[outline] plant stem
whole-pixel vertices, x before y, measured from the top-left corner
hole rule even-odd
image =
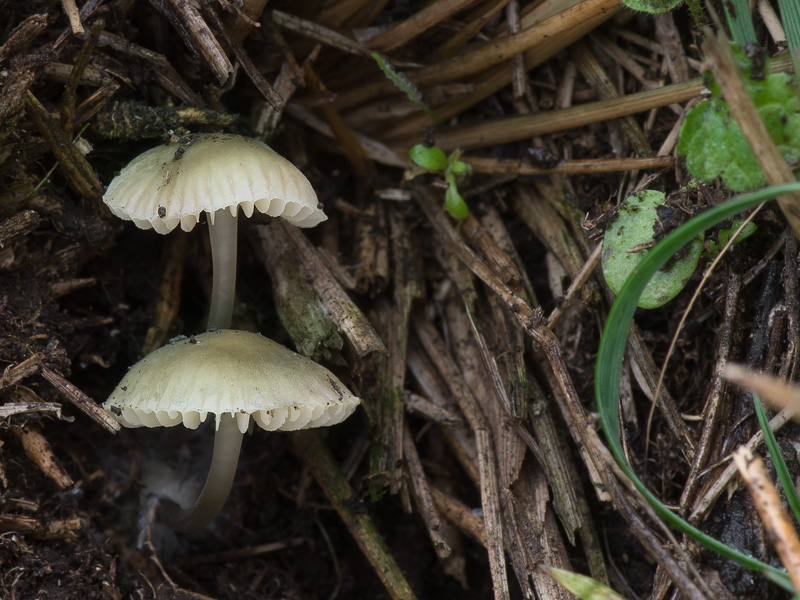
[[[708,23],[705,12],[699,0],[685,0],[695,25],[698,28],[702,28],[708,25]]]
[[[212,460],[205,485],[193,507],[181,511],[172,522],[173,528],[177,531],[194,531],[205,527],[221,510],[229,494],[236,472],[243,436],[233,415],[224,414],[220,416],[219,428],[216,432]]]
[[[222,209],[209,216],[209,230],[212,253],[213,277],[211,303],[207,329],[230,329],[235,293],[237,254],[237,235],[238,213],[232,216],[229,209]]]

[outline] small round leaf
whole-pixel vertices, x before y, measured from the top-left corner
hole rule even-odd
[[[666,195],[657,191],[643,191],[627,199],[620,207],[618,217],[604,234],[602,263],[604,278],[614,293],[618,294],[627,278],[648,252],[646,248],[654,243],[654,224],[657,218],[656,207],[664,203]],[[644,308],[656,308],[671,300],[684,288],[696,267],[702,250],[702,238],[698,236],[685,248],[681,257],[673,261],[653,276],[637,304]]]
[[[465,202],[459,193],[455,185],[451,184],[445,195],[445,210],[454,218],[460,220],[466,219],[469,214],[469,210]]]
[[[439,148],[435,146],[429,147],[422,144],[418,144],[409,149],[409,156],[414,163],[419,166],[432,171],[444,171],[447,167],[447,159],[443,151]]]

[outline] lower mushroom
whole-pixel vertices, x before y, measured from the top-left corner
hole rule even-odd
[[[179,530],[194,530],[204,527],[219,513],[227,498],[233,482],[243,435],[249,429],[251,417],[264,430],[296,430],[337,424],[352,414],[360,401],[331,372],[314,362],[258,334],[233,330],[217,330],[175,341],[147,356],[132,367],[103,406],[125,427],[150,427],[183,425],[194,430],[212,413],[217,418],[213,458],[205,486],[193,506],[182,511],[170,524]]]

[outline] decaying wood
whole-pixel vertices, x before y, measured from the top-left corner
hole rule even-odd
[[[73,34],[80,35],[84,33],[84,29],[81,22],[80,13],[76,4],[75,0],[61,0],[62,6],[69,19]]]
[[[365,56],[369,54],[369,49],[356,41],[332,29],[322,26],[318,23],[313,22],[279,10],[272,10],[271,15],[273,21],[280,26],[306,36],[316,41],[349,53]]]
[[[24,50],[40,35],[47,29],[47,15],[43,13],[28,16],[22,21],[16,25],[0,48],[0,64],[13,55]]]
[[[568,538],[574,545],[574,533],[584,526],[584,513],[579,506],[576,489],[581,487],[570,475],[572,471],[567,465],[568,459],[563,450],[562,444],[542,391],[533,379],[530,384],[532,401],[529,409],[530,413],[530,421],[537,443],[541,449],[548,480],[553,496],[553,505],[565,529]]]
[[[707,466],[713,448],[712,443],[720,425],[723,408],[725,382],[723,378],[730,356],[733,340],[734,329],[738,314],[737,308],[741,286],[740,276],[732,273],[728,278],[723,324],[718,330],[719,339],[717,361],[710,389],[703,409],[702,418],[703,425],[686,483],[680,499],[680,512],[685,514],[696,494],[700,481],[700,474]]]
[[[183,2],[179,0],[151,0],[151,5],[163,15],[172,25],[187,46],[195,53],[201,56],[211,69],[220,84],[225,84],[233,72],[233,67],[224,50],[202,16],[199,5],[193,2]]]
[[[141,102],[125,101],[127,102],[114,102],[111,107],[100,112],[94,122],[97,132],[109,139],[118,139],[124,141],[133,141],[151,138],[161,138],[165,132],[182,126],[187,127],[203,125],[226,127],[233,125],[238,120],[238,115],[190,106],[173,107],[169,106],[151,106]]]
[[[99,19],[92,24],[89,34],[85,39],[77,60],[71,70],[63,96],[60,117],[61,125],[67,137],[73,137],[74,133],[76,100],[76,92],[86,70],[100,35],[105,27],[103,19]]]
[[[673,157],[667,156],[641,157],[610,159],[576,160],[565,160],[551,167],[542,167],[531,164],[524,159],[519,160],[486,158],[465,156],[461,158],[470,165],[475,173],[490,174],[537,175],[595,173],[668,168],[674,165]]]
[[[390,488],[394,494],[399,492],[403,481],[400,476],[401,458],[406,454],[405,447],[413,442],[404,439],[408,431],[404,424],[405,407],[403,400],[403,392],[405,388],[406,363],[409,329],[409,319],[414,301],[422,297],[424,286],[418,267],[419,258],[414,250],[404,215],[399,211],[392,209],[389,216],[392,241],[392,259],[394,278],[394,303],[382,310],[388,354],[380,359],[378,369],[381,374],[379,403],[376,407],[377,419],[380,429],[380,441],[381,451],[377,461],[378,471],[390,473]],[[449,548],[445,553],[446,539],[435,539],[434,545],[441,558],[449,554]],[[430,503],[426,489],[416,490],[418,501],[428,508]],[[429,517],[426,522],[432,535],[441,536],[441,526],[431,529],[435,525]],[[379,238],[388,241],[389,233],[384,222],[384,233]]]
[[[445,410],[449,414],[460,414],[458,406],[455,400],[447,389],[439,374],[416,342],[412,340],[409,347],[407,362],[409,369],[415,380],[435,407]],[[440,422],[442,432],[454,455],[472,482],[478,485],[480,477],[477,466],[477,452],[474,439],[470,434],[465,422],[460,418]]]
[[[394,600],[414,600],[415,596],[369,516],[365,512],[356,510],[352,504],[353,491],[340,471],[333,456],[314,430],[294,433],[292,439],[295,450],[310,468],[314,476],[343,520],[389,593]]]
[[[614,15],[620,7],[620,3],[613,0],[596,2],[581,2],[534,25],[527,26],[523,17],[524,29],[517,36],[532,35],[524,40],[531,44],[524,52],[524,60],[527,68],[532,69],[568,46],[573,42],[598,26]],[[445,120],[461,113],[508,85],[511,79],[511,72],[507,69],[492,69],[477,77],[475,83],[475,92],[466,98],[454,100],[434,108],[440,119]],[[431,125],[430,117],[419,113],[386,132],[387,137],[397,140],[408,140],[411,136],[418,137],[417,133],[423,125]],[[442,139],[436,141],[440,147],[449,149],[470,147],[466,139],[451,146],[449,129],[444,129]],[[481,146],[490,144],[489,139],[500,132],[496,126],[482,130]],[[518,53],[519,49],[512,44],[509,49],[511,55]],[[521,137],[531,137],[539,134],[532,132]],[[543,121],[547,121],[549,117],[546,113]],[[438,68],[444,63],[433,66]],[[510,133],[507,129],[503,133]]]
[[[747,447],[741,447],[732,454],[734,461],[754,501],[771,541],[775,548],[795,588],[800,590],[800,543],[794,525],[790,520],[783,507],[782,502],[772,481],[763,460],[753,455]]]
[[[19,414],[40,413],[52,413],[55,418],[60,419],[61,415],[62,405],[54,403],[39,401],[33,402],[8,402],[0,405],[0,418],[7,418],[11,416]]]
[[[405,406],[410,412],[422,415],[434,422],[446,425],[453,424],[463,424],[463,418],[444,407],[438,406],[433,403],[421,395],[406,391],[403,396]]]
[[[51,295],[55,298],[59,298],[67,295],[75,291],[88,288],[94,286],[97,282],[96,278],[89,277],[87,278],[78,278],[65,281],[61,281],[53,282],[50,287]]]
[[[416,449],[411,433],[406,425],[402,436],[403,444],[403,454],[405,458],[412,487],[419,512],[424,521],[435,550],[438,557],[442,559],[450,555],[452,551],[444,532],[438,511],[435,507],[431,488],[425,475],[422,464]]]
[[[572,280],[563,298],[549,316],[547,322],[548,327],[553,329],[558,321],[568,308],[572,305],[574,300],[584,289],[597,268],[600,264],[602,256],[602,244],[598,244],[587,259],[580,271]]]
[[[28,424],[23,427],[12,427],[11,430],[20,441],[27,455],[40,469],[50,479],[62,490],[70,488],[74,482],[55,455],[49,443],[38,427],[32,424]]]
[[[245,0],[239,10],[234,3],[235,17],[229,27],[231,35],[240,43],[244,42],[251,30],[260,28],[259,20],[267,4],[267,0]]]
[[[431,488],[437,511],[460,529],[478,541],[485,547],[487,547],[486,533],[483,519],[476,515],[476,513],[457,499],[452,497],[435,487]]]
[[[186,247],[186,237],[181,235],[171,236],[165,254],[165,266],[154,309],[155,315],[152,324],[148,329],[142,349],[142,355],[145,356],[161,347],[170,335],[170,328],[178,313],[180,302]]]
[[[586,43],[579,41],[571,46],[572,55],[578,68],[602,100],[609,100],[618,99],[620,95],[592,51]],[[615,120],[625,135],[637,155],[648,157],[654,155],[647,138],[638,124],[629,114]]]
[[[79,409],[97,423],[112,433],[118,432],[121,428],[120,424],[108,413],[99,405],[93,400],[59,374],[43,365],[40,365],[40,371],[43,377],[49,382],[68,400]]]
[[[108,32],[104,32],[99,36],[98,46],[108,46],[128,56],[143,60],[150,64],[159,82],[168,92],[173,94],[183,102],[191,106],[205,108],[205,103],[199,94],[194,91],[184,80],[170,62],[162,55]]]
[[[283,99],[283,103],[277,107],[266,101],[257,119],[254,129],[264,141],[269,140],[274,134],[278,126],[284,110],[299,86],[304,86],[305,82],[302,69],[297,63],[296,59],[277,28],[272,26],[272,31],[284,51],[285,61],[282,65],[273,87],[276,93]],[[316,60],[316,54],[312,53],[305,59],[312,63]],[[318,52],[319,46],[313,51]]]
[[[300,353],[315,360],[330,359],[332,351],[337,352],[343,348],[343,340],[331,315],[324,308],[313,288],[307,279],[303,277],[299,265],[293,258],[295,249],[286,236],[273,235],[274,223],[266,226],[259,226],[255,228],[256,235],[251,238],[256,249],[257,255],[268,272],[273,284],[273,295],[278,316]]]
[[[416,13],[408,19],[396,25],[391,29],[380,34],[369,41],[370,48],[380,52],[388,52],[407,43],[441,21],[466,8],[467,8],[477,0],[437,0]]]
[[[39,131],[47,141],[53,153],[56,157],[65,175],[79,195],[88,200],[98,202],[103,194],[103,187],[92,167],[85,157],[77,148],[63,130],[58,122],[45,108],[29,90],[24,98],[28,112]]]
[[[357,355],[362,357],[374,352],[386,352],[385,345],[364,316],[330,273],[307,238],[294,227],[285,223],[279,218],[268,226],[258,226],[257,230],[261,236],[270,235],[280,236],[289,240],[299,256],[302,275],[319,296],[325,310],[337,324],[339,330],[352,345]]]
[[[437,144],[444,149],[462,149],[481,148],[520,140],[534,136],[562,131],[616,118],[622,117],[692,99],[700,95],[705,86],[700,79],[693,79],[685,82],[627,95],[617,99],[604,100],[558,110],[538,113],[527,116],[510,117],[497,122],[442,130],[437,136]]]
[[[482,504],[487,526],[487,547],[494,588],[495,599],[507,598],[509,593],[505,569],[502,521],[499,504],[495,449],[481,409],[475,398],[463,380],[460,372],[436,331],[430,324],[417,319],[413,325],[416,336],[422,344],[429,358],[433,362],[449,388],[471,428],[475,438]]]
[[[353,233],[356,263],[353,275],[356,285],[355,290],[360,293],[373,295],[386,287],[387,281],[385,269],[379,281],[376,266],[377,268],[378,255],[388,244],[388,231],[383,203],[375,202],[366,207],[355,224]]]
[[[737,466],[730,461],[721,472],[717,473],[712,481],[703,491],[694,502],[687,520],[691,523],[698,523],[707,516],[710,509],[722,494],[726,490],[737,473]],[[784,409],[770,420],[770,426],[773,431],[777,431],[792,418],[792,411]],[[765,441],[761,431],[757,431],[745,445],[752,453]]]
[[[702,599],[702,594],[671,554],[665,551],[658,539],[629,504],[593,438],[594,433],[585,410],[579,401],[572,381],[563,360],[563,352],[557,339],[550,330],[544,327],[541,311],[535,311],[503,284],[485,263],[478,258],[458,237],[453,227],[436,208],[438,203],[426,189],[417,187],[415,194],[419,204],[431,224],[464,263],[507,304],[526,333],[539,343],[553,371],[555,386],[561,393],[556,395],[563,417],[571,426],[570,430],[579,446],[587,452],[585,461],[594,465],[601,479],[603,488],[608,491],[616,506],[626,520],[632,527],[634,533],[667,572],[674,583],[688,597]]]
[[[335,107],[329,105],[320,107],[324,119],[355,172],[359,177],[366,177],[374,173],[374,166],[360,141]],[[315,72],[310,62],[305,61],[303,67],[307,85],[311,92],[324,93],[328,91],[322,80]]]
[[[423,68],[415,72],[411,78],[412,83],[419,86],[448,81],[474,74],[507,60],[517,54],[537,49],[540,60],[550,56],[547,50],[543,51],[541,47],[553,39],[557,38],[564,43],[559,49],[563,48],[585,33],[584,24],[596,25],[599,16],[601,22],[611,16],[620,6],[620,0],[590,0],[575,7],[569,8],[550,19],[525,28],[517,34],[500,38],[495,43],[480,47],[458,56]],[[340,108],[348,108],[376,96],[394,92],[394,85],[390,82],[382,81],[344,95],[336,102]],[[526,57],[526,63],[529,67],[540,63],[535,58],[531,66]],[[442,119],[452,116],[446,113]]]
[[[519,295],[522,291],[522,277],[516,267],[509,258],[498,246],[496,242],[474,217],[470,215],[463,221],[462,228],[468,242],[496,273],[500,279],[515,293]]]
[[[285,99],[280,96],[273,87],[261,73],[237,39],[229,34],[222,22],[217,15],[213,8],[208,8],[204,11],[231,50],[247,75],[264,98],[275,110],[281,111],[285,104]]]
[[[404,159],[396,152],[384,144],[361,134],[355,134],[358,141],[373,161],[391,166],[405,168],[408,162]],[[307,110],[294,104],[287,106],[287,112],[300,120],[308,126],[317,131],[330,138],[334,137],[332,129],[322,120],[316,117]]]
[[[4,370],[0,383],[0,390],[13,385],[36,372],[39,368],[39,366],[44,358],[44,354],[40,353],[35,353],[24,360],[17,364],[7,366]]]
[[[34,517],[4,513],[0,513],[0,531],[7,532],[17,532],[29,535],[32,539],[45,540],[69,540],[76,537],[76,532],[82,528],[83,524],[79,518],[72,518],[60,520],[44,521]]]

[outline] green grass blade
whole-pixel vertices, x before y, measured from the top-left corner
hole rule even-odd
[[[795,0],[778,0],[778,4],[781,17],[781,21],[784,27],[791,57],[793,62],[795,73],[800,73],[800,4]]]
[[[788,503],[794,514],[797,521],[800,521],[800,500],[791,475],[785,462],[780,448],[776,439],[773,431],[769,424],[769,420],[758,395],[753,392],[753,398],[756,414],[762,431],[764,436],[766,445],[774,463],[778,476],[785,491]]]
[[[595,377],[596,400],[601,421],[610,449],[619,465],[650,504],[656,513],[670,525],[713,551],[746,567],[767,574],[785,588],[792,590],[786,574],[779,570],[725,545],[697,529],[676,515],[659,501],[638,478],[625,460],[620,435],[618,419],[619,382],[628,333],[639,299],[651,276],[667,262],[674,254],[695,237],[711,227],[743,211],[754,207],[781,194],[800,191],[800,183],[792,183],[761,190],[735,198],[696,217],[669,235],[650,251],[643,261],[634,269],[612,307],[605,325],[598,352]]]
[[[748,42],[756,42],[757,40],[752,17],[748,0],[730,0],[723,3],[724,9],[733,40],[738,45],[743,46]]]

